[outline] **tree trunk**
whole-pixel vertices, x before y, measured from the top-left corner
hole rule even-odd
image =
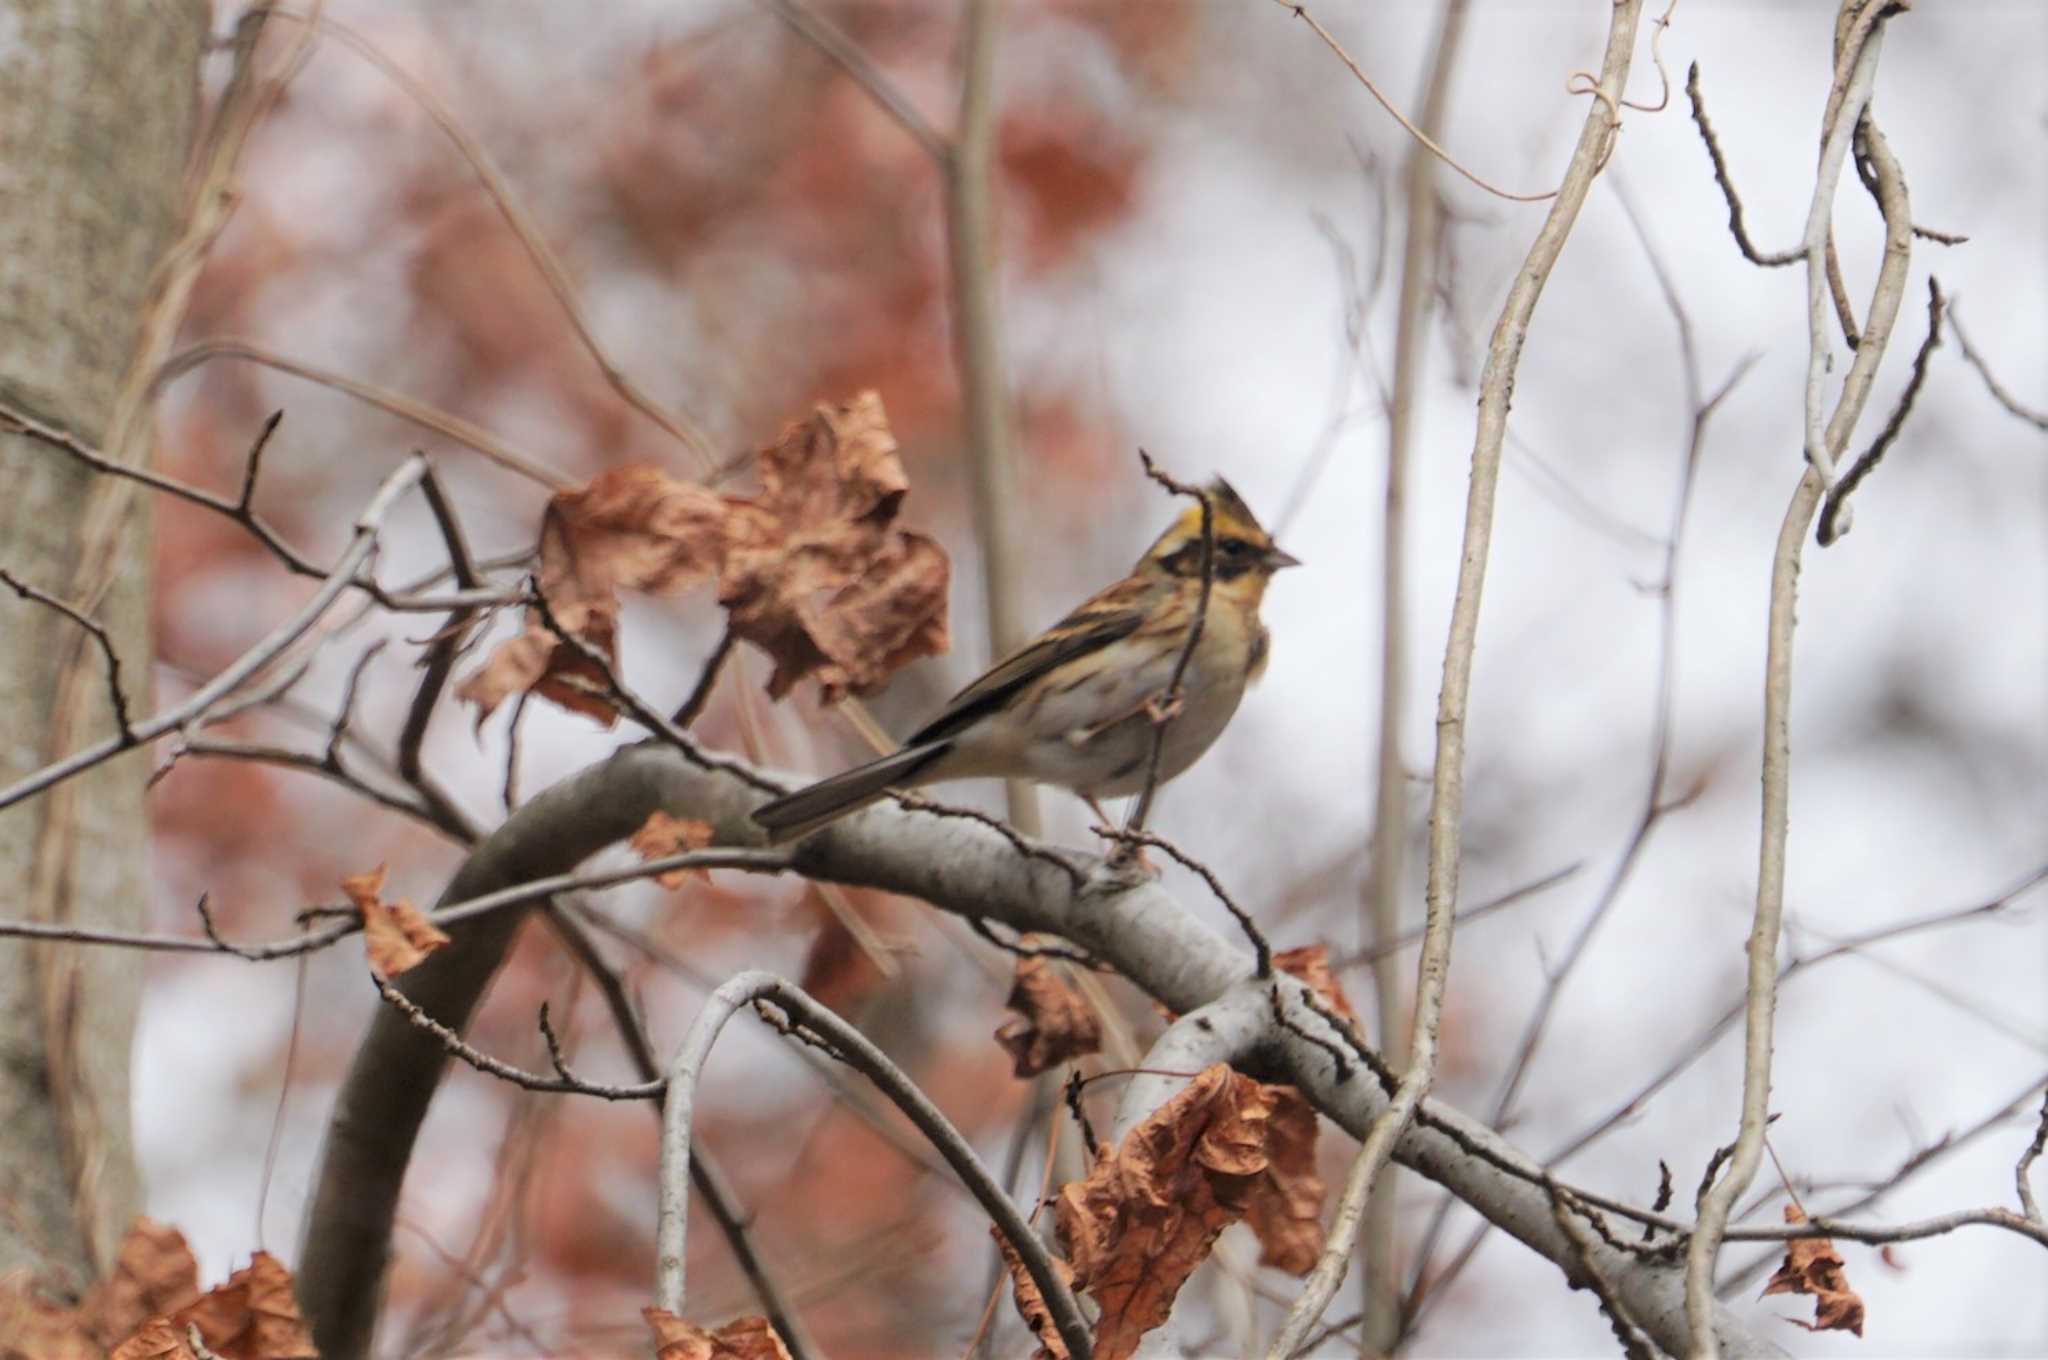
[[[156,270],[179,225],[182,178],[195,124],[199,61],[210,17],[204,0],[0,0],[0,402],[113,454],[146,459],[151,444],[144,385],[129,374]],[[0,1276],[24,1269],[56,1298],[73,1293],[105,1268],[139,1200],[129,1113],[129,1061],[141,977],[136,954],[3,941],[0,956]],[[0,565],[36,587],[85,608],[108,627],[137,716],[147,712],[151,645],[147,615],[151,550],[147,499],[47,445],[0,432]],[[143,928],[150,904],[143,789],[148,757],[135,751],[26,803],[0,811],[0,874],[11,914],[128,930]],[[0,785],[114,729],[102,658],[77,626],[48,609],[0,592]]]

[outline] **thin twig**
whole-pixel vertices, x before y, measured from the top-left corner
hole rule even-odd
[[[1596,1243],[1581,1214],[1590,1217],[1590,1211],[1573,1203],[1571,1194],[1553,1180],[1545,1184],[1549,1191],[1554,1221],[1572,1247],[1578,1274],[1572,1283],[1585,1286],[1594,1293],[1627,1360],[1656,1360],[1656,1349],[1634,1320],[1595,1261]]]
[[[1377,948],[1400,937],[1410,830],[1410,789],[1401,733],[1409,705],[1408,487],[1416,440],[1418,396],[1422,386],[1441,249],[1442,214],[1434,160],[1419,143],[1410,147],[1402,177],[1405,219],[1391,386],[1388,392],[1387,464],[1381,518],[1379,687],[1373,780],[1372,871],[1364,887],[1364,931]],[[1376,1350],[1391,1352],[1399,1338],[1398,1178],[1390,1165],[1373,1189],[1362,1239],[1366,1324],[1361,1342]],[[1444,0],[1425,80],[1419,127],[1431,137],[1439,135],[1447,117],[1450,86],[1468,10],[1465,0]],[[1379,1039],[1396,1067],[1405,1064],[1403,987],[1397,950],[1389,948],[1374,954],[1373,975]]]
[[[1806,252],[1803,246],[1780,252],[1762,252],[1753,244],[1745,226],[1743,204],[1737,192],[1716,135],[1707,117],[1700,88],[1700,70],[1698,62],[1690,63],[1685,89],[1691,104],[1693,118],[1711,159],[1715,179],[1722,192],[1729,211],[1729,228],[1741,252],[1751,263],[1767,268],[1787,266],[1801,260]]]
[[[85,612],[21,580],[4,568],[0,568],[0,582],[10,587],[23,599],[41,604],[70,619],[91,636],[101,652],[105,663],[110,707],[116,724],[119,740],[125,747],[137,744],[131,726],[128,702],[121,680],[120,660],[107,629]]]
[[[1373,1121],[1349,1178],[1362,1201],[1435,1080],[1438,1035],[1448,978],[1459,875],[1466,714],[1507,412],[1523,342],[1542,289],[1616,136],[1610,106],[1626,84],[1642,0],[1620,0],[1614,6],[1598,84],[1601,100],[1587,115],[1564,178],[1504,304],[1491,341],[1481,384],[1458,580],[1444,655],[1430,811],[1425,935],[1418,969],[1409,1063],[1389,1104]],[[1308,1283],[1268,1353],[1269,1360],[1281,1360],[1292,1353],[1321,1316],[1342,1279],[1352,1246],[1349,1236],[1333,1233]]]
[[[351,582],[374,549],[382,520],[394,502],[421,477],[425,462],[417,457],[407,459],[387,477],[354,524],[352,538],[322,586],[302,608],[179,705],[155,715],[106,740],[80,750],[33,773],[0,790],[0,809],[14,804],[98,764],[119,753],[183,727],[268,664],[313,626]]]
[[[380,995],[416,1027],[434,1036],[449,1053],[477,1070],[528,1090],[550,1093],[585,1095],[608,1100],[653,1100],[663,1095],[666,1083],[660,1080],[628,1085],[593,1083],[569,1076],[548,1077],[526,1071],[484,1053],[465,1042],[456,1032],[435,1020],[374,969],[369,976]]]
[[[445,803],[445,797],[426,779],[421,759],[423,743],[433,715],[478,613],[474,606],[452,609],[421,659],[422,674],[406,716],[397,747],[396,768],[401,777],[431,803]],[[483,584],[464,535],[455,509],[430,464],[422,479],[422,489],[448,552],[450,577],[465,591],[480,588]]]
[[[1929,276],[1928,331],[1912,362],[1909,379],[1885,424],[1863,452],[1824,497],[1817,524],[1817,542],[1824,547],[1833,544],[1849,527],[1847,499],[1882,459],[1900,433],[1926,377],[1930,355],[1940,344],[1945,303],[1937,280]]]
[[[788,1291],[752,1240],[751,1217],[741,1205],[716,1160],[701,1147],[691,1161],[691,1182],[705,1200],[739,1266],[754,1289],[772,1326],[790,1352],[791,1360],[806,1360],[820,1354],[790,1299]],[[546,919],[597,986],[635,1069],[644,1083],[663,1079],[654,1049],[619,972],[603,956],[582,926],[556,903],[546,907]],[[661,1111],[656,1105],[653,1112],[658,1122]],[[543,1006],[543,1033],[547,1033]],[[550,1035],[551,1057],[555,1047]]]
[[[555,491],[573,485],[572,480],[511,447],[485,429],[421,401],[341,373],[281,355],[248,340],[232,337],[216,337],[193,345],[167,358],[153,379],[156,392],[190,370],[217,358],[239,359],[273,369],[337,391],[473,449],[503,468]]]
[[[1543,988],[1524,1025],[1486,1119],[1490,1127],[1506,1127],[1567,984],[1613,910],[1663,817],[1685,806],[1704,789],[1698,786],[1676,800],[1666,795],[1676,714],[1677,574],[1680,551],[1711,418],[1750,366],[1745,359],[1711,395],[1704,389],[1691,317],[1677,290],[1677,282],[1631,198],[1618,180],[1609,181],[1651,269],[1676,330],[1682,379],[1689,409],[1688,433],[1680,454],[1667,531],[1657,540],[1661,555],[1658,579],[1650,589],[1658,608],[1658,638],[1652,706],[1649,768],[1638,813],[1607,879],[1556,961],[1546,966]],[[1405,1312],[1413,1316],[1425,1289],[1438,1289],[1445,1282],[1432,1272],[1432,1261],[1454,1201],[1441,1197],[1417,1246]],[[1470,1254],[1462,1251],[1451,1267],[1459,1269]]]
[[[725,663],[737,641],[737,636],[729,626],[722,633],[719,641],[703,666],[698,679],[690,694],[671,718],[673,725],[680,729],[687,730],[692,727],[708,703]]]
[[[780,851],[733,847],[681,852],[618,869],[542,877],[454,903],[427,914],[428,920],[442,927],[565,892],[603,888],[679,870],[727,868],[749,872],[780,873],[791,867],[788,857]],[[269,961],[317,951],[361,930],[360,917],[349,917],[319,932],[235,947],[223,941],[196,939],[189,936],[99,930],[35,921],[0,921],[0,937],[35,938],[167,952],[208,953],[231,952],[251,961]]]
[[[1020,501],[997,283],[996,234],[996,44],[999,32],[998,0],[964,0],[961,48],[961,89],[957,129],[950,152],[938,161],[944,177],[954,361],[962,402],[962,422],[992,659],[1007,657],[1030,640],[1022,611],[1022,588],[1029,574],[1016,523]],[[1027,837],[1043,834],[1037,789],[1028,780],[1006,780],[1005,799],[1011,822]]]
[[[971,1190],[1025,1264],[1074,1360],[1087,1360],[1092,1353],[1089,1329],[1067,1284],[1056,1272],[1049,1255],[1011,1200],[994,1181],[959,1132],[902,1071],[857,1030],[788,981],[761,971],[738,974],[710,996],[669,1066],[661,1150],[656,1303],[681,1316],[685,1302],[684,1250],[687,1231],[688,1194],[682,1189],[682,1174],[691,1159],[691,1126],[695,1088],[713,1044],[732,1015],[742,1006],[771,1006],[785,1015],[786,1032],[815,1034],[840,1058],[870,1078],[919,1129]]]
[[[665,407],[639,386],[597,339],[561,263],[525,207],[483,147],[466,130],[432,88],[403,69],[371,40],[336,20],[279,7],[272,12],[336,38],[384,74],[440,128],[483,185],[484,190],[528,256],[609,386],[627,403],[689,450],[705,474],[716,468],[719,458],[709,439],[684,412]]]
[[[1201,877],[1211,892],[1231,915],[1254,948],[1257,963],[1255,976],[1262,979],[1272,975],[1272,948],[1250,913],[1237,904],[1210,868],[1165,838],[1149,832],[1097,828],[1097,834],[1120,843],[1133,843],[1159,849],[1187,869]]]
[[[1555,198],[1559,191],[1525,194],[1504,190],[1483,179],[1465,167],[1408,118],[1391,102],[1329,31],[1320,24],[1304,5],[1293,0],[1274,0],[1284,9],[1288,9],[1310,26],[1317,36],[1346,66],[1375,99],[1419,143],[1441,161],[1477,187],[1500,198],[1517,202],[1540,202]]]
[[[2032,1189],[2030,1179],[2032,1167],[2048,1146],[2048,1097],[2044,1097],[2042,1108],[2033,1136],[2016,1164],[2015,1177],[2018,1198],[2025,1216],[2028,1220],[2037,1224],[2043,1223],[2043,1216]]]
[[[2023,404],[1995,378],[1979,351],[1974,347],[1962,326],[1952,299],[1949,308],[1949,320],[1966,360],[1978,373],[1993,398],[2010,413],[2042,430],[2048,430],[2048,412],[2034,410]]]
[[[1685,1307],[1692,1352],[1700,1360],[1717,1359],[1712,1280],[1714,1266],[1732,1207],[1756,1173],[1768,1112],[1777,976],[1776,956],[1782,918],[1789,815],[1790,740],[1789,730],[1797,581],[1804,535],[1834,474],[1835,458],[1846,445],[1888,344],[1903,295],[1912,241],[1909,199],[1903,176],[1873,118],[1863,131],[1878,186],[1887,239],[1862,338],[1829,420],[1822,426],[1819,370],[1826,358],[1827,305],[1820,277],[1820,248],[1831,228],[1831,202],[1850,131],[1866,116],[1883,34],[1879,21],[1897,11],[1889,0],[1846,0],[1837,26],[1841,44],[1822,134],[1821,164],[1807,230],[1808,319],[1811,348],[1805,410],[1807,469],[1794,491],[1777,539],[1772,568],[1764,693],[1763,809],[1756,904],[1747,949],[1744,1074],[1739,1132],[1726,1171],[1701,1198],[1695,1230],[1686,1248]]]
[[[1827,247],[1833,233],[1833,206],[1842,171],[1873,93],[1882,34],[1877,22],[1892,12],[1892,0],[1843,0],[1845,20],[1859,3],[1837,55],[1835,76],[1822,126],[1820,159],[1803,239],[1803,255],[1806,265],[1809,350],[1806,381],[1804,450],[1807,458],[1830,490],[1836,477],[1836,448],[1831,448],[1824,427],[1823,381],[1833,362],[1827,334]]]
[[[778,18],[837,64],[942,168],[948,161],[953,151],[945,136],[931,125],[902,91],[882,73],[852,39],[827,18],[800,0],[763,0]]]
[[[1130,838],[1144,833],[1158,785],[1167,729],[1177,717],[1182,704],[1184,677],[1205,629],[1213,589],[1215,545],[1214,506],[1208,492],[1175,479],[1158,468],[1145,450],[1138,451],[1145,474],[1172,493],[1195,498],[1200,508],[1201,572],[1196,606],[1166,686],[1151,706],[1153,728],[1145,781],[1124,824],[1123,834]]]
[[[1476,920],[1521,903],[1573,877],[1585,867],[1583,862],[1577,862],[1505,891],[1493,898],[1459,910],[1453,920],[1461,928]],[[1340,971],[1396,954],[1420,942],[1425,932],[1424,927],[1417,926],[1403,931],[1391,938],[1332,961],[1332,968]]]

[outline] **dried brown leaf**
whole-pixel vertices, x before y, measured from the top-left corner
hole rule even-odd
[[[363,918],[366,955],[373,970],[387,978],[405,972],[448,941],[449,937],[407,900],[387,902],[381,898],[386,868],[381,865],[374,870],[342,879],[341,889],[357,907]]]
[[[160,1315],[147,1319],[125,1339],[111,1349],[107,1360],[196,1360],[195,1353],[188,1344],[185,1326]]]
[[[1811,1324],[1799,1319],[1787,1319],[1809,1330],[1848,1330],[1861,1338],[1866,1305],[1847,1283],[1844,1261],[1831,1238],[1815,1237],[1788,1240],[1784,1261],[1765,1286],[1760,1297],[1781,1293],[1808,1294],[1815,1298],[1815,1317]],[[1805,1223],[1807,1215],[1795,1204],[1786,1204],[1783,1211],[1787,1224]]]
[[[590,717],[609,728],[617,718],[602,671],[594,662],[567,646],[536,617],[528,620],[519,634],[498,644],[482,666],[459,682],[454,691],[456,699],[476,704],[478,727],[507,697],[530,690],[564,708]],[[616,604],[603,607],[552,608],[558,623],[609,657],[615,656]]]
[[[187,1324],[197,1326],[207,1347],[223,1360],[318,1360],[309,1327],[299,1312],[289,1270],[266,1251],[257,1250],[248,1266],[171,1318],[181,1331]]]
[[[616,468],[552,497],[542,517],[536,585],[555,624],[615,665],[621,589],[676,594],[717,576],[732,631],[766,650],[777,664],[768,687],[778,698],[805,676],[816,675],[827,701],[873,686],[906,662],[945,650],[949,562],[934,540],[893,526],[908,484],[878,395],[866,391],[844,406],[818,408],[810,420],[789,426],[777,444],[758,455],[763,494],[753,498],[727,497],[645,465]],[[479,724],[509,696],[529,691],[609,725],[616,719],[602,667],[559,638],[534,611],[519,635],[500,643],[456,688],[457,698],[476,704]]]
[[[556,493],[544,514],[539,582],[551,603],[611,599],[620,588],[663,594],[679,593],[716,576],[725,552],[726,500],[702,486],[677,480],[653,466],[637,465],[607,470],[579,489]]]
[[[1243,1215],[1255,1178],[1267,1169],[1266,1128],[1274,1107],[1274,1091],[1219,1064],[1211,1066],[1127,1134],[1116,1148],[1102,1147],[1087,1180],[1063,1186],[1056,1207],[1056,1231],[1073,1269],[1075,1283],[1096,1299],[1099,1309],[1095,1343],[1098,1360],[1123,1360],[1134,1352],[1142,1336],[1165,1321],[1180,1287],[1207,1255],[1222,1229]]]
[[[871,390],[838,407],[819,406],[809,420],[791,425],[758,459],[763,491],[757,499],[732,499],[726,527],[726,553],[719,593],[734,632],[761,647],[775,661],[768,692],[779,698],[801,679],[814,675],[826,702],[870,689],[907,662],[945,651],[949,643],[945,614],[950,562],[933,539],[893,527],[907,483],[879,396]]]
[[[544,510],[535,583],[557,625],[615,663],[620,588],[672,593],[711,578],[722,558],[725,503],[716,494],[645,465],[606,470],[582,487],[556,493]],[[610,726],[616,717],[601,667],[560,639],[535,612],[530,614],[521,633],[495,647],[486,662],[457,686],[456,697],[477,704],[479,725],[507,696],[530,690],[559,705]]]
[[[135,1332],[142,1322],[156,1314],[168,1314],[191,1303],[200,1293],[197,1263],[183,1234],[174,1227],[139,1216],[131,1224],[118,1249],[115,1267],[110,1275],[92,1288],[80,1310],[101,1342],[108,1345]]]
[[[1325,1239],[1322,1217],[1327,1188],[1316,1169],[1317,1113],[1303,1095],[1293,1086],[1268,1086],[1275,1100],[1266,1127],[1266,1169],[1255,1178],[1244,1216],[1263,1246],[1259,1264],[1306,1276],[1320,1257]]]
[[[1275,966],[1309,985],[1326,1005],[1337,1014],[1355,1023],[1358,1018],[1343,990],[1340,982],[1329,965],[1327,946],[1321,942],[1277,952],[1272,957]]]
[[[1015,1247],[1000,1229],[991,1223],[990,1231],[998,1247],[1012,1282],[1014,1302],[1020,1316],[1040,1343],[1033,1360],[1069,1360],[1070,1353],[1056,1326],[1037,1283],[1032,1279]],[[1072,1271],[1063,1260],[1053,1257],[1054,1268],[1072,1285]]]
[[[1101,1051],[1101,1025],[1093,1006],[1041,956],[1017,959],[1013,988],[1006,1005],[1020,1014],[1001,1023],[993,1037],[1012,1057],[1016,1077],[1031,1077],[1072,1058]]]
[[[652,860],[675,854],[702,849],[710,845],[714,832],[709,821],[693,818],[676,818],[657,808],[629,840],[629,846],[645,860]],[[678,889],[693,875],[705,877],[703,870],[673,869],[656,876],[656,881],[665,888]]]
[[[655,1336],[657,1360],[790,1360],[789,1351],[765,1318],[757,1315],[743,1316],[711,1332],[659,1308],[648,1307],[641,1310]]]

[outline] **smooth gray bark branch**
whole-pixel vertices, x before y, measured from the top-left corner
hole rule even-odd
[[[794,846],[791,863],[805,876],[917,896],[946,911],[1000,922],[1013,930],[1061,935],[1111,963],[1151,996],[1181,1014],[1218,1002],[1208,1013],[1262,1076],[1298,1083],[1323,1113],[1358,1138],[1387,1103],[1379,1083],[1355,1060],[1339,1076],[1331,1055],[1344,1043],[1298,999],[1304,989],[1282,978],[1293,1030],[1272,1019],[1270,986],[1253,982],[1253,957],[1187,912],[1155,879],[1131,882],[1090,854],[1049,850],[1083,871],[1079,888],[1057,861],[1022,853],[997,830],[977,821],[883,803],[864,810]],[[367,1351],[402,1177],[446,1056],[444,1048],[393,1012],[377,1016],[343,1084],[319,1169],[300,1274],[301,1291],[324,1358],[344,1360]],[[657,808],[710,821],[716,844],[759,844],[748,812],[768,797],[746,774],[699,765],[675,749],[650,743],[627,748],[531,799],[458,871],[444,898],[467,898],[566,868],[628,835]],[[1575,1248],[1557,1228],[1539,1165],[1464,1114],[1425,1099],[1413,1125],[1395,1145],[1396,1160],[1447,1186],[1505,1230],[1560,1265],[1575,1260]],[[409,996],[443,1023],[460,1029],[505,953],[518,918],[510,913],[475,919],[451,930],[456,940],[403,978]],[[1630,1310],[1661,1346],[1683,1349],[1681,1272],[1618,1254],[1598,1263]],[[1779,1355],[1776,1347],[1723,1313],[1718,1324],[1723,1350],[1730,1355]]]

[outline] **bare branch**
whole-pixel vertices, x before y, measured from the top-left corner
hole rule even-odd
[[[700,473],[715,470],[719,459],[710,441],[685,413],[662,405],[636,383],[597,339],[561,264],[539,228],[483,147],[470,135],[430,87],[403,69],[371,40],[336,20],[277,7],[272,12],[339,40],[386,76],[438,126],[481,182],[486,193],[526,253],[606,381],[621,398],[689,450],[699,463]]]
[[[1373,97],[1419,144],[1461,176],[1479,188],[1502,199],[1518,202],[1540,202],[1556,198],[1558,190],[1527,194],[1511,192],[1493,185],[1465,167],[1408,118],[1390,101],[1337,40],[1308,10],[1305,4],[1290,0],[1274,1],[1304,21],[1324,44],[1339,58]]]
[[[964,0],[961,52],[962,73],[958,125],[950,152],[938,159],[944,177],[954,358],[963,407],[962,420],[992,660],[1009,655],[1030,641],[1023,614],[1021,588],[1028,575],[1028,558],[1022,554],[1016,525],[1019,502],[1010,399],[999,310],[996,257],[996,43],[999,27],[998,0]],[[1027,780],[1011,779],[1004,786],[1010,821],[1027,837],[1042,833],[1038,789]]]
[[[1210,868],[1165,838],[1142,831],[1119,831],[1102,827],[1096,833],[1118,842],[1134,843],[1159,849],[1202,879],[1212,893],[1231,915],[1252,945],[1255,952],[1257,978],[1268,978],[1272,972],[1272,948],[1253,917],[1233,899]]]
[[[248,340],[232,337],[217,337],[193,345],[167,358],[153,379],[156,392],[189,371],[216,358],[238,359],[274,369],[337,391],[473,449],[501,467],[554,490],[572,485],[572,481],[535,459],[517,451],[482,427],[392,390],[278,354]]]
[[[1827,493],[1818,516],[1817,541],[1822,546],[1829,546],[1848,530],[1847,499],[1881,460],[1899,434],[1925,379],[1930,355],[1939,346],[1942,327],[1944,299],[1937,281],[1929,276],[1928,331],[1913,360],[1909,379],[1886,423],[1865,450]]]
[[[1214,507],[1207,491],[1178,480],[1159,469],[1142,448],[1138,453],[1146,475],[1172,493],[1196,498],[1200,509],[1201,575],[1196,605],[1166,687],[1148,708],[1153,725],[1145,782],[1124,824],[1123,834],[1132,838],[1143,833],[1158,786],[1167,729],[1177,717],[1182,703],[1184,677],[1205,629],[1213,589],[1215,544]]]
[[[1091,1356],[1090,1331],[1065,1281],[1060,1277],[1042,1243],[954,1126],[906,1075],[856,1029],[789,982],[764,971],[739,973],[710,996],[669,1066],[661,1153],[660,1216],[657,1237],[656,1304],[680,1315],[685,1305],[684,1252],[689,1198],[683,1188],[683,1173],[691,1159],[691,1125],[695,1088],[709,1053],[725,1024],[739,1008],[750,1004],[776,1027],[796,1037],[815,1036],[835,1056],[869,1077],[921,1131],[970,1189],[1024,1263],[1075,1360]],[[770,1005],[787,1019],[779,1023],[766,1010]]]
[[[313,626],[347,587],[375,548],[381,522],[391,505],[423,475],[425,464],[421,458],[411,456],[389,475],[355,522],[351,541],[322,585],[307,604],[194,693],[184,703],[153,716],[123,732],[42,768],[0,791],[0,809],[9,806],[61,782],[122,752],[185,726],[273,660]]]
[[[1759,251],[1749,236],[1744,223],[1744,210],[1715,133],[1707,117],[1699,84],[1700,70],[1696,60],[1689,67],[1686,89],[1691,104],[1693,117],[1711,159],[1715,178],[1729,208],[1729,227],[1741,253],[1752,263],[1765,268],[1786,266],[1801,260],[1806,252],[1803,246],[1780,252],[1768,253]]]
[[[763,0],[776,16],[838,65],[942,168],[949,160],[953,150],[944,135],[936,130],[893,82],[889,81],[852,39],[833,23],[802,0]]]
[[[1481,385],[1459,572],[1443,662],[1430,812],[1425,935],[1419,961],[1408,1065],[1387,1108],[1376,1116],[1351,1173],[1362,1200],[1434,1082],[1443,1001],[1448,978],[1459,875],[1466,712],[1508,407],[1523,343],[1542,290],[1591,187],[1612,148],[1618,126],[1609,115],[1627,80],[1642,0],[1620,0],[1614,5],[1598,83],[1599,103],[1589,111],[1563,181],[1509,293],[1493,333]],[[1347,1266],[1352,1238],[1333,1233],[1313,1274],[1268,1353],[1269,1360],[1281,1360],[1298,1346],[1329,1304]]]
[[[1780,530],[1773,561],[1764,694],[1763,809],[1756,906],[1747,948],[1744,1074],[1739,1132],[1725,1172],[1701,1197],[1696,1227],[1687,1247],[1685,1294],[1691,1353],[1701,1360],[1716,1360],[1712,1281],[1714,1264],[1733,1204],[1755,1175],[1767,1120],[1777,981],[1776,955],[1782,918],[1789,809],[1791,683],[1797,583],[1803,537],[1834,474],[1834,459],[1846,444],[1886,349],[1904,292],[1912,240],[1909,199],[1902,174],[1868,108],[1883,32],[1879,21],[1897,11],[1889,0],[1845,0],[1838,24],[1837,68],[1822,128],[1822,157],[1807,235],[1809,362],[1805,415],[1808,468],[1795,489]],[[1826,300],[1821,281],[1821,248],[1830,229],[1834,185],[1854,126],[1859,121],[1877,182],[1887,241],[1861,340],[1830,419],[1822,426],[1820,383],[1826,356]]]
[[[110,706],[117,728],[119,741],[123,747],[137,744],[131,725],[127,698],[121,680],[120,660],[106,628],[83,611],[19,579],[4,568],[0,568],[0,582],[10,587],[23,599],[41,604],[69,618],[91,636],[101,652],[105,662]]]
[[[633,1085],[594,1084],[571,1076],[544,1077],[494,1058],[467,1044],[452,1030],[438,1023],[382,976],[373,971],[369,974],[379,994],[414,1026],[433,1036],[450,1054],[480,1071],[530,1091],[585,1095],[608,1100],[652,1100],[664,1094],[665,1083],[657,1080]]]
[[[2038,1225],[2043,1223],[2043,1216],[2033,1192],[2030,1181],[2032,1166],[2048,1146],[2048,1097],[2044,1097],[2042,1109],[2032,1138],[2016,1164],[2015,1175],[2018,1198],[2025,1216],[2029,1221]]]
[[[1949,320],[1967,361],[1975,368],[1993,398],[2010,413],[2042,430],[2048,430],[2048,412],[2038,411],[2025,406],[1995,378],[1981,354],[1970,341],[1951,302],[1949,310]]]

